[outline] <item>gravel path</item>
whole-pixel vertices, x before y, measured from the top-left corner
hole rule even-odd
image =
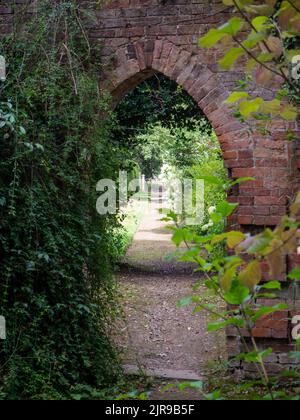
[[[158,212],[159,200],[155,200],[146,211],[138,231],[135,236],[133,243],[126,255],[125,266],[118,276],[123,305],[124,319],[119,321],[118,329],[119,333],[117,341],[122,354],[125,370],[129,373],[143,372],[148,376],[170,379],[166,383],[175,380],[200,380],[207,374],[215,361],[224,360],[226,356],[224,335],[219,333],[208,333],[206,328],[208,319],[204,313],[192,314],[192,307],[188,306],[181,309],[176,308],[177,302],[183,298],[192,294],[192,287],[198,279],[193,273],[193,267],[173,261],[166,261],[165,258],[177,249],[172,245],[170,231],[165,228],[165,223],[160,221],[161,216]],[[153,399],[178,398],[178,393],[169,391],[167,395],[158,393],[164,382],[160,382],[154,391]],[[211,302],[213,298],[202,288],[200,292],[205,302]],[[180,398],[195,399],[199,395],[194,392],[189,392],[185,397],[180,393]]]

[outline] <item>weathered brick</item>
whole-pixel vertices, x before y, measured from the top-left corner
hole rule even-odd
[[[253,216],[246,216],[238,215],[237,219],[239,224],[242,225],[251,225],[253,224],[253,220],[254,220]]]
[[[259,206],[262,205],[285,205],[287,201],[287,199],[286,197],[282,197],[262,196],[257,196],[259,197],[255,197],[255,205]]]

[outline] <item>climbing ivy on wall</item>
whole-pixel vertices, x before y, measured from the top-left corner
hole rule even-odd
[[[0,343],[0,398],[61,398],[75,394],[79,384],[95,387],[106,386],[118,372],[116,358],[106,333],[107,320],[113,315],[114,286],[111,277],[111,264],[117,251],[116,227],[118,222],[115,216],[98,217],[95,210],[96,199],[94,187],[100,178],[114,178],[120,169],[116,151],[110,140],[109,133],[115,122],[109,111],[109,100],[98,91],[99,51],[90,45],[83,28],[81,11],[75,1],[50,2],[41,0],[36,3],[37,11],[24,26],[26,8],[16,18],[16,27],[13,34],[1,42],[0,51],[7,61],[7,80],[0,85],[0,286],[0,313],[7,319],[7,340]]]

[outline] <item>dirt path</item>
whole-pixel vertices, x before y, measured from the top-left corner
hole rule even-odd
[[[119,273],[118,278],[124,304],[124,319],[117,328],[123,332],[118,337],[118,344],[122,352],[125,370],[129,373],[143,372],[147,375],[170,380],[198,380],[203,379],[212,363],[226,357],[224,335],[207,333],[207,317],[203,312],[193,316],[191,306],[180,309],[176,307],[177,302],[186,296],[190,296],[192,287],[199,278],[195,277],[192,266],[172,261],[166,261],[165,258],[176,250],[171,241],[171,234],[165,227],[165,223],[160,221],[161,216],[158,212],[159,198],[146,211],[138,231],[135,236],[133,243],[126,255],[126,268]],[[205,294],[204,287],[201,291],[204,302],[211,302],[213,297]],[[159,399],[163,397],[158,393],[159,385],[153,395],[152,399]],[[188,394],[187,398],[193,399],[197,397],[193,394]]]

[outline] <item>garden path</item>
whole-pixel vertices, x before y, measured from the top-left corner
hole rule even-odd
[[[125,259],[125,263],[118,276],[124,311],[124,317],[118,326],[119,332],[118,345],[122,352],[125,371],[130,374],[142,373],[160,379],[154,394],[160,399],[159,389],[164,385],[162,378],[168,383],[175,381],[195,381],[203,379],[217,361],[224,360],[226,356],[224,335],[219,333],[207,333],[207,326],[208,319],[206,314],[200,313],[194,315],[190,306],[179,309],[176,305],[179,300],[191,295],[192,287],[199,278],[194,273],[193,267],[188,264],[167,260],[166,257],[176,251],[176,247],[171,243],[171,232],[166,227],[166,223],[161,221],[161,216],[158,210],[161,205],[161,196],[156,196],[151,201],[151,205],[147,207],[131,246],[128,250]],[[204,286],[200,291],[204,302],[212,302],[213,297],[206,294]],[[188,392],[187,399],[196,398]],[[171,399],[177,395],[169,391]]]

